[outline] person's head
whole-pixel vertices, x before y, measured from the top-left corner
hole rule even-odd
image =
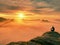
[[[55,30],[54,26],[52,26],[51,31],[54,32]]]

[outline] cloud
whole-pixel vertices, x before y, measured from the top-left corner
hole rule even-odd
[[[0,4],[0,12],[3,13],[8,13],[13,11],[14,10],[18,10],[20,8],[17,6],[12,6],[4,4]]]
[[[60,19],[56,19],[54,20],[60,22]]]
[[[7,13],[9,13],[20,10],[24,11],[28,11],[34,13],[43,13],[41,12],[45,13],[43,12],[47,13],[50,13],[56,11],[54,12],[59,11],[60,11],[60,5],[59,7],[60,3],[60,0],[0,0],[0,12]]]
[[[44,0],[44,1],[52,6],[55,10],[55,11],[59,11],[60,8],[59,4],[60,5],[59,1],[60,3],[60,0]]]
[[[37,2],[33,1],[32,4],[33,2],[33,9],[27,11],[29,11],[35,13],[40,13],[38,14],[43,13],[45,13],[46,11],[46,13],[54,11],[55,9],[51,7],[52,6],[47,3],[43,1]]]
[[[49,20],[43,19],[42,22],[51,22]]]

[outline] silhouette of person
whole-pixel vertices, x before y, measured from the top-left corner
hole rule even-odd
[[[55,30],[54,26],[52,26],[51,31],[54,32]]]

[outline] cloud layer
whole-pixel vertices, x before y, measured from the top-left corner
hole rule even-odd
[[[60,0],[0,0],[0,12],[5,13],[9,13],[20,10],[21,11],[22,10],[23,11],[27,11],[35,13],[45,13],[58,12],[60,11],[60,5],[59,7],[60,3]]]

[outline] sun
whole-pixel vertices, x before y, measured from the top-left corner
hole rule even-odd
[[[25,13],[21,12],[20,12],[16,14],[14,19],[16,23],[17,21],[18,24],[23,23],[23,19],[25,19]]]
[[[19,13],[17,16],[18,19],[24,19],[25,16],[24,13]]]

